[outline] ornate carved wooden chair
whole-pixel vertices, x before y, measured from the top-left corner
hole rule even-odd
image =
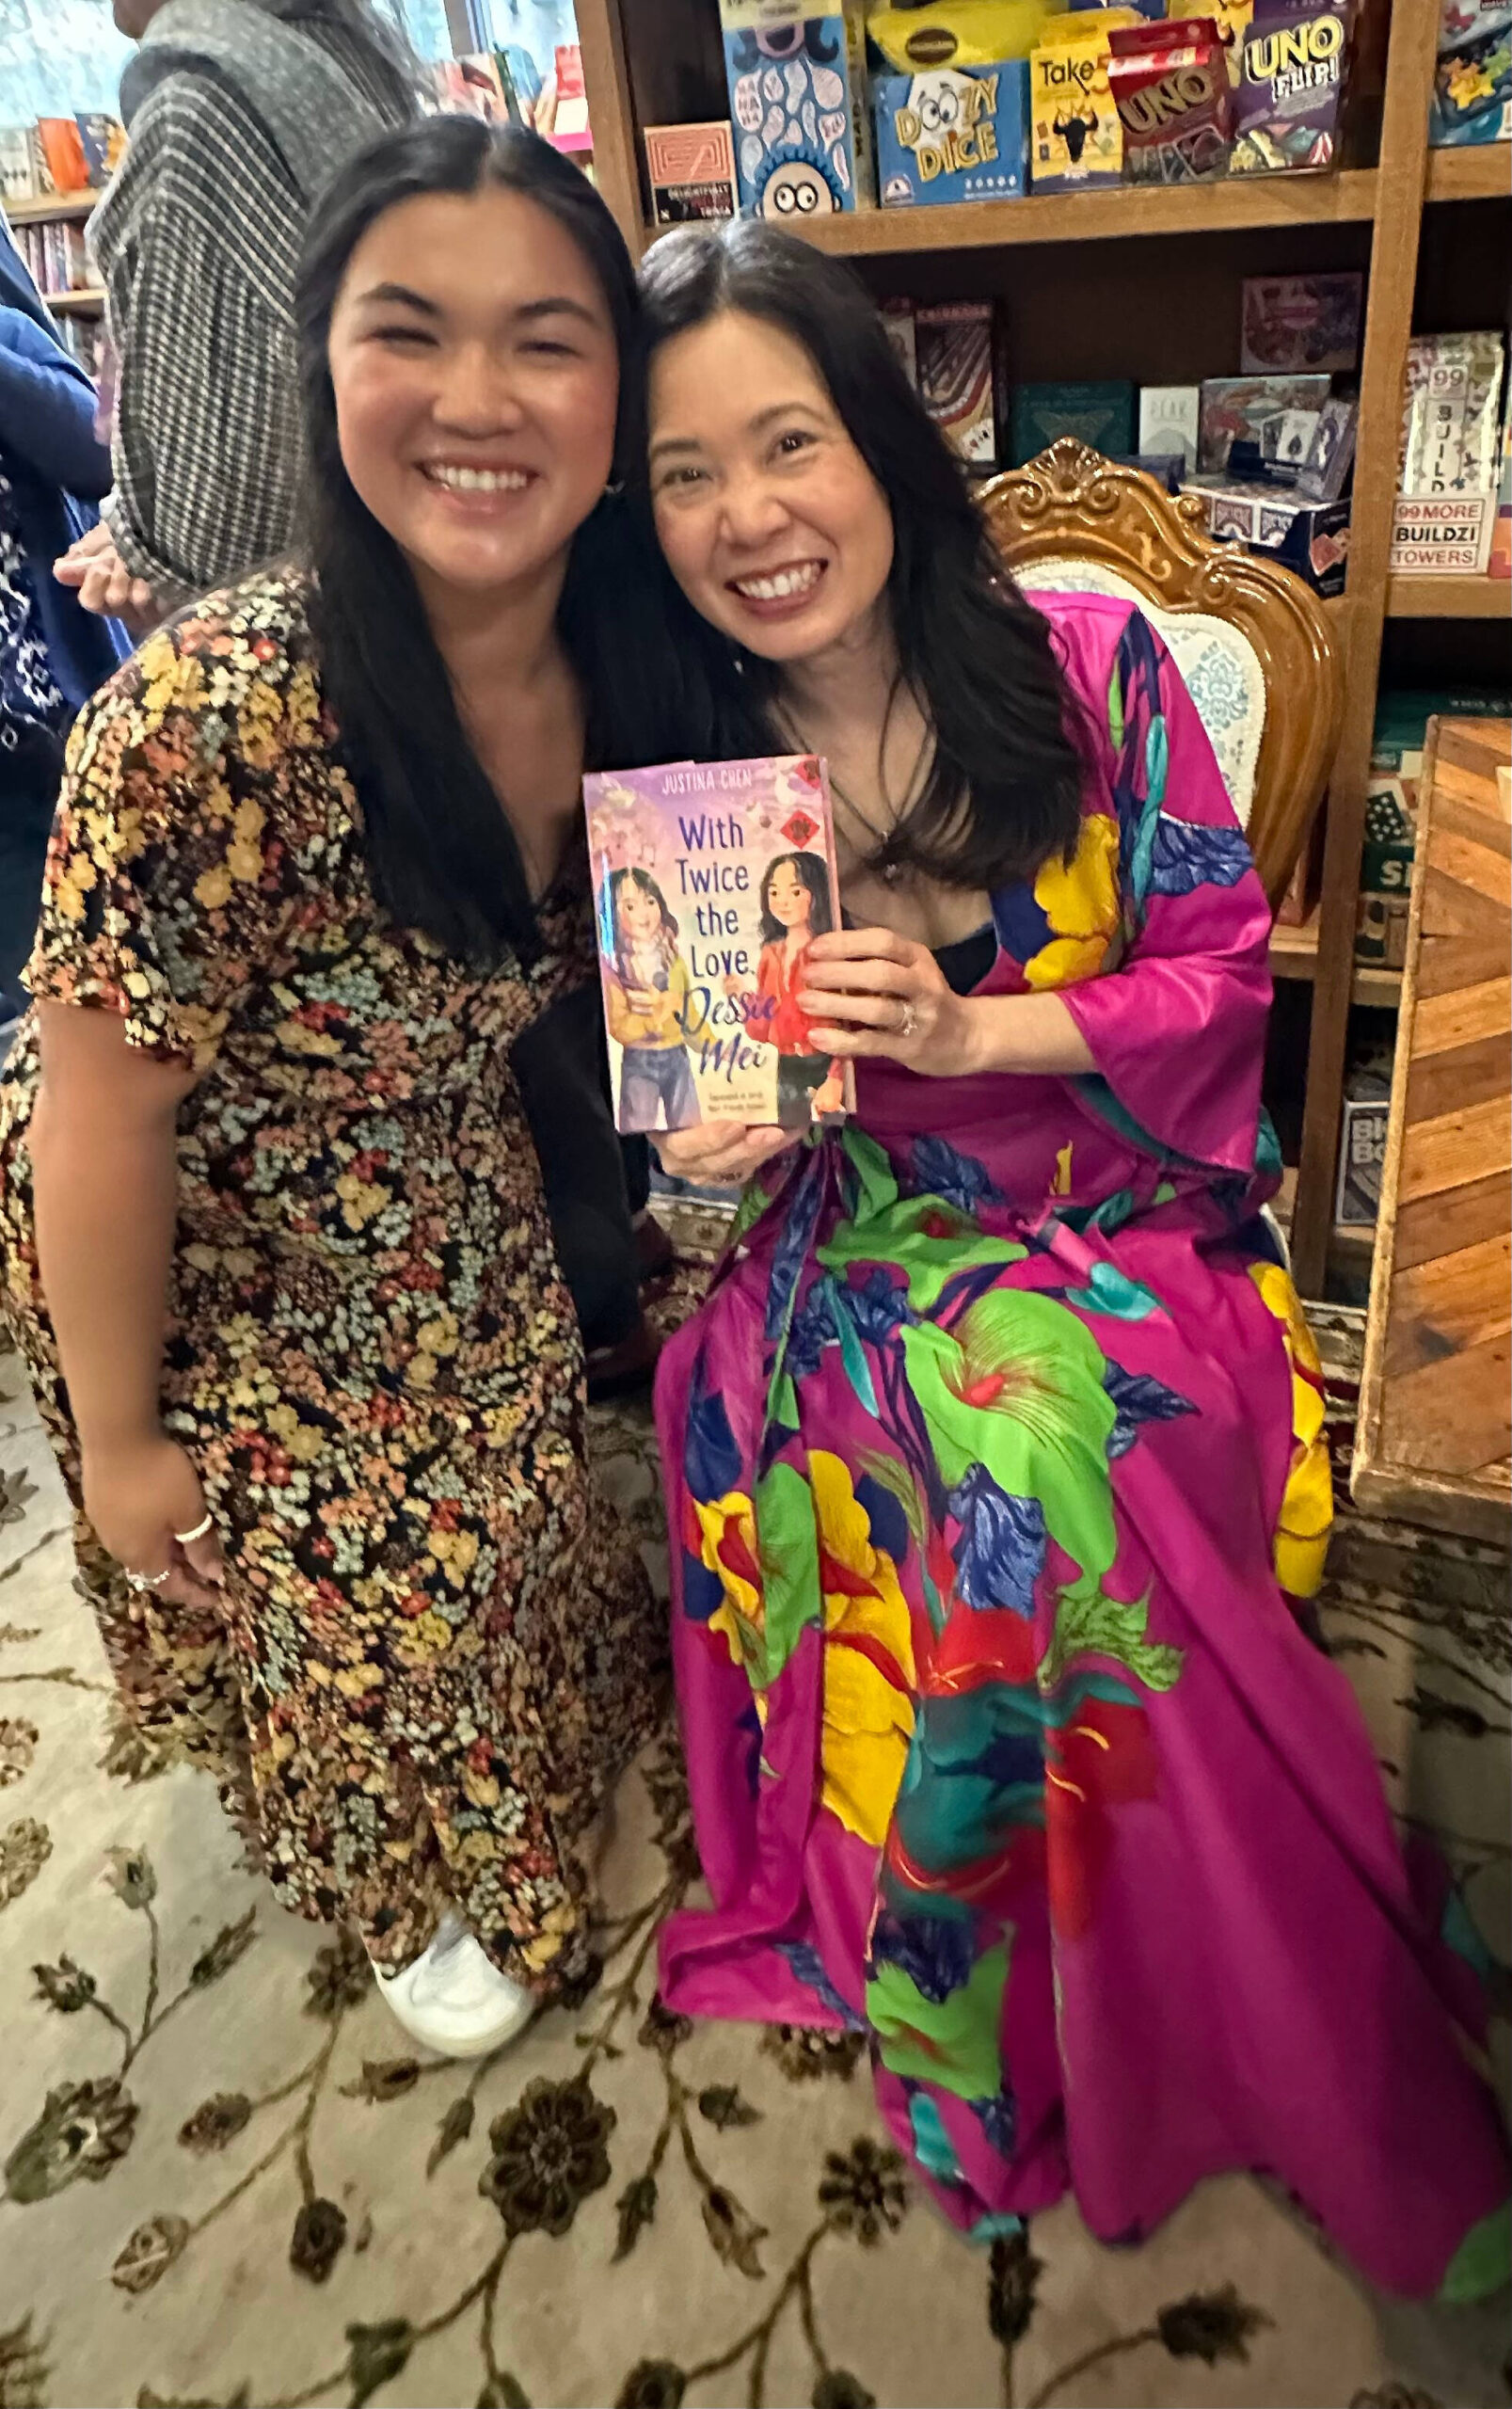
[[[982,488],[981,503],[1003,557],[1025,588],[1093,591],[1123,597],[1142,607],[1172,651],[1202,716],[1273,905],[1284,889],[1321,799],[1335,748],[1343,699],[1342,662],[1328,611],[1314,592],[1290,570],[1207,534],[1202,504],[1193,496],[1169,497],[1149,476],[1113,464],[1074,439],[1063,438],[1024,468],[999,475]]]

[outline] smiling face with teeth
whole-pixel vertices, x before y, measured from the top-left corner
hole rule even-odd
[[[746,649],[776,662],[804,661],[855,640],[874,625],[893,565],[894,524],[885,496],[855,445],[808,351],[782,327],[740,310],[726,309],[662,343],[653,359],[650,389],[650,477],[658,534],[669,565],[690,600],[705,618]]]
[[[403,550],[428,601],[450,595],[501,596],[564,573],[571,541],[612,477],[619,382],[616,348],[608,307],[589,260],[550,212],[520,193],[488,184],[470,194],[432,193],[403,200],[377,217],[353,250],[332,316],[328,354],[342,462],[359,499]]]

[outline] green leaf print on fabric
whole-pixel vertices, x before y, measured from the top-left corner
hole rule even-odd
[[[940,1198],[925,1195],[894,1204],[879,1215],[840,1224],[828,1241],[816,1250],[818,1261],[828,1269],[840,1272],[853,1263],[887,1262],[907,1274],[909,1303],[917,1314],[931,1311],[947,1282],[967,1268],[1006,1266],[1025,1259],[1028,1249],[1013,1241],[983,1235],[974,1218]]]
[[[834,1316],[843,1367],[855,1396],[865,1412],[875,1421],[879,1412],[877,1396],[864,1350],[851,1316],[841,1307],[837,1307]]]
[[[1129,1603],[1074,1588],[1061,1593],[1050,1645],[1037,1668],[1037,1680],[1045,1690],[1058,1683],[1073,1664],[1091,1654],[1110,1658],[1124,1667],[1146,1689],[1161,1693],[1170,1690],[1182,1674],[1184,1651],[1146,1640],[1149,1597]]]
[[[927,1998],[901,1966],[884,1962],[865,1987],[866,2012],[878,2038],[882,2064],[900,2079],[925,2082],[967,2099],[992,2097],[1000,2089],[1002,2074],[999,2036],[1003,1998],[1008,1973],[1008,1951],[1001,1943],[979,1958],[968,1980],[938,2002]]]
[[[983,1463],[1007,1494],[1039,1499],[1049,1535],[1096,1585],[1114,1561],[1116,1540],[1106,1448],[1117,1412],[1103,1384],[1106,1360],[1085,1325],[1059,1302],[1034,1293],[1005,1289],[993,1292],[967,1310],[953,1334],[931,1325],[905,1328],[901,1333],[910,1381],[928,1425],[943,1480],[953,1489],[976,1463]]]
[[[852,1218],[863,1221],[874,1219],[898,1203],[899,1188],[885,1149],[852,1125],[848,1125],[840,1140],[845,1157],[855,1176],[857,1196]]]
[[[1066,1290],[1067,1300],[1083,1312],[1104,1314],[1122,1321],[1138,1322],[1163,1309],[1160,1299],[1143,1283],[1133,1279],[1109,1263],[1100,1261],[1093,1266],[1087,1286]]]
[[[808,1483],[793,1465],[778,1462],[756,1486],[755,1495],[755,1519],[764,1600],[764,1625],[760,1665],[750,1667],[754,1686],[765,1688],[774,1682],[792,1655],[805,1628],[820,1621],[822,1613],[817,1529],[813,1498]]]
[[[1109,735],[1115,754],[1122,749],[1124,732],[1124,715],[1121,661],[1116,661],[1110,675],[1107,698],[1107,713]]]

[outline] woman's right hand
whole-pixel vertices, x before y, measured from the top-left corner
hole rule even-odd
[[[219,1542],[214,1530],[183,1542],[176,1535],[198,1530],[208,1511],[200,1482],[188,1454],[161,1429],[131,1441],[84,1450],[83,1461],[84,1508],[103,1547],[128,1572],[152,1583],[152,1594],[165,1602],[197,1607],[214,1605],[224,1576]]]
[[[771,1125],[752,1125],[717,1122],[674,1132],[654,1134],[652,1141],[664,1172],[672,1176],[712,1185],[743,1185],[764,1162],[799,1143],[804,1132]]]

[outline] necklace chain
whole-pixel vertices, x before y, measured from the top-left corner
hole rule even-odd
[[[848,811],[871,841],[866,852],[857,855],[861,866],[873,868],[885,884],[894,885],[901,873],[901,863],[884,858],[923,790],[927,775],[926,765],[931,751],[931,732],[927,726],[900,805],[894,806],[880,774],[879,781],[883,802],[890,816],[888,825],[882,830],[854,801],[825,760],[831,793]],[[802,752],[825,759],[820,749],[809,743],[789,715],[784,714],[787,728]]]

